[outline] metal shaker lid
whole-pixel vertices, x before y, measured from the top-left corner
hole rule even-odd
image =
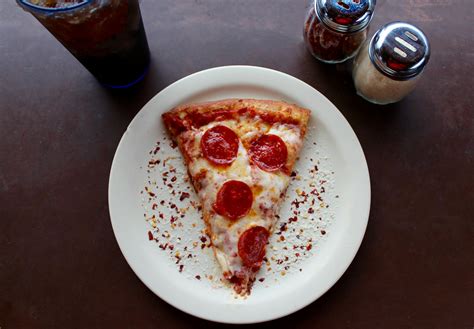
[[[428,40],[422,31],[416,27],[410,24],[402,22],[393,22],[385,25],[376,32],[369,45],[369,56],[374,65],[379,71],[393,79],[400,80],[407,80],[420,74],[430,58],[430,48]]]
[[[315,0],[314,4],[316,14],[321,22],[331,29],[337,32],[347,33],[356,32],[365,29],[369,24],[373,16],[376,0]]]

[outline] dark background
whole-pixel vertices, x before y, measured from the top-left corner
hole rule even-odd
[[[102,88],[86,70],[30,15],[18,8],[13,0],[1,0],[0,7],[0,328],[195,328],[213,328],[217,325],[187,315],[166,304],[143,285],[128,266],[117,245],[110,224],[107,201],[108,176],[115,149],[122,134],[133,117],[150,98],[169,84],[191,73],[211,67],[233,64],[259,65],[286,72],[314,86],[331,100],[349,121],[359,138],[368,161],[372,184],[372,203],[369,224],[361,247],[352,265],[335,286],[315,303],[290,316],[258,327],[270,328],[277,324],[291,328],[474,328],[474,134],[473,107],[474,41],[473,32],[474,3],[470,0],[380,0],[370,33],[388,21],[403,20],[416,24],[425,31],[432,44],[432,58],[416,91],[399,104],[382,107],[371,105],[358,97],[344,68],[319,64],[303,47],[302,29],[306,0],[143,0],[141,6],[153,60],[151,70],[143,83],[130,90],[114,93]]]

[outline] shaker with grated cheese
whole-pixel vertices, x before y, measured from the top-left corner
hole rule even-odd
[[[365,99],[376,104],[387,104],[400,101],[414,89],[430,57],[430,47],[427,38],[421,30],[410,24],[402,22],[393,22],[385,25],[377,31],[369,43],[365,44],[354,61],[353,72],[353,80],[358,94]]]

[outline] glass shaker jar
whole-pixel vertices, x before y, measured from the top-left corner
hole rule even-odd
[[[414,89],[430,56],[430,47],[427,38],[421,30],[410,24],[401,22],[393,22],[385,25],[377,31],[369,43],[365,45],[354,61],[353,72],[353,80],[358,94],[370,102],[378,104],[387,104],[400,101]]]
[[[304,39],[307,47],[311,54],[317,59],[326,63],[341,63],[356,55],[357,51],[367,38],[367,29],[373,16],[376,0],[311,0],[306,17],[304,28]]]

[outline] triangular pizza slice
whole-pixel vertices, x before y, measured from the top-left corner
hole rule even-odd
[[[212,244],[215,256],[222,269],[224,278],[232,284],[238,294],[249,294],[253,282],[265,256],[267,242],[278,216],[279,209],[289,183],[291,173],[303,143],[309,117],[311,111],[284,102],[267,100],[245,99],[227,99],[219,101],[180,106],[163,114],[163,120],[172,137],[178,144],[187,166],[189,175],[201,202],[203,215]]]

